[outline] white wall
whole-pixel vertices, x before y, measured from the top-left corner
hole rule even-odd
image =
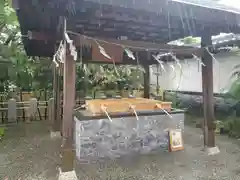
[[[182,67],[182,74],[179,65],[178,67],[175,62],[170,63],[165,63],[164,65],[166,72],[161,71],[161,75],[159,77],[159,81],[160,87],[166,90],[189,91],[202,92],[202,82],[201,65],[199,68],[197,61],[193,59],[185,60],[180,62]],[[220,93],[224,90],[228,90],[231,85],[232,80],[230,78],[235,66],[240,64],[240,57],[237,53],[229,52],[223,52],[214,56],[218,61],[213,61],[214,87],[214,93]],[[153,72],[158,72],[156,66],[153,66],[150,71],[151,71],[151,84],[157,84],[156,76]],[[175,70],[174,72],[170,66],[170,64],[174,64]]]

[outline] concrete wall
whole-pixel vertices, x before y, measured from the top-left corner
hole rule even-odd
[[[172,64],[177,64],[175,63],[166,63],[165,66],[166,72],[161,72],[159,79],[159,83],[162,88],[166,90],[189,91],[198,92],[202,92],[202,82],[201,65],[199,68],[197,61],[193,59],[188,59],[190,60],[185,60],[181,61],[182,73],[179,66],[175,65],[175,73],[169,65]],[[233,71],[234,67],[240,63],[240,56],[235,52],[223,52],[214,56],[218,60],[214,62],[214,93],[220,93],[224,90],[229,90],[232,81],[230,77]],[[153,73],[158,71],[155,65],[151,69],[151,84],[156,85],[157,80],[156,75]]]

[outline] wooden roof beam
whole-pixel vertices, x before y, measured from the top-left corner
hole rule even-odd
[[[55,33],[43,32],[32,31],[28,31],[27,35],[23,35],[23,37],[27,37],[30,40],[45,41],[52,41],[50,42],[57,41],[55,42],[60,41],[60,39],[59,37],[58,39]]]
[[[159,44],[141,41],[122,40],[112,39],[99,39],[99,41],[98,42],[104,46],[105,43],[103,42],[108,42],[109,45],[114,46],[125,47],[131,49],[131,51],[136,52],[149,51],[152,53],[158,53],[171,52],[177,55],[182,56],[186,55],[187,56],[194,54],[197,56],[201,56],[203,50],[200,48],[188,47],[180,46],[165,44]],[[95,45],[95,43],[93,40],[86,38],[85,38],[82,36],[76,36],[71,38],[75,41],[74,42],[75,46],[79,48],[81,45],[84,46],[90,46],[88,47]],[[102,41],[103,43],[103,44],[101,43]]]

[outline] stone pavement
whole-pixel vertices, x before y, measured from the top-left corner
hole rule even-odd
[[[132,156],[113,161],[108,161],[91,164],[80,164],[76,161],[76,171],[79,179],[84,180],[165,180],[176,180],[180,179],[187,180],[193,180],[197,179],[202,180],[212,180],[216,179],[223,180],[240,180],[240,141],[227,138],[228,137],[217,137],[217,143],[222,153],[215,156],[208,156],[202,151],[203,147],[203,140],[199,129],[186,126],[184,134],[185,148],[183,152],[170,153],[162,152],[154,155],[142,156]],[[0,144],[0,180],[5,179],[7,176],[9,180],[56,180],[57,170],[59,166],[59,154],[60,140],[51,140],[46,123],[41,122],[37,123],[9,127],[3,140]]]

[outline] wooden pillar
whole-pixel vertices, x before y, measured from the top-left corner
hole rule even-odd
[[[75,102],[75,88],[76,70],[76,66],[75,61],[71,55],[67,53],[64,64],[64,68],[63,99],[63,121],[62,126],[63,124],[62,131],[63,135],[62,150],[62,162],[61,166],[62,172],[65,172],[72,171],[74,167],[73,164],[74,164],[75,152],[73,148],[73,117]]]
[[[85,72],[84,75],[85,76],[80,78],[83,78],[84,82],[83,85],[84,83],[83,87],[79,87],[81,88],[77,87],[79,90],[80,88],[79,94],[77,94],[77,98],[79,98],[79,104],[77,105],[81,105],[80,106],[85,104],[86,102],[85,100],[87,92],[86,80],[87,76]],[[83,70],[85,65],[85,64],[82,62],[81,67]],[[81,56],[80,52],[79,55]],[[82,57],[79,58],[82,59]]]
[[[53,90],[54,106],[53,114],[52,131],[55,132],[60,131],[60,125],[61,121],[60,116],[60,102],[61,104],[60,95],[60,79],[58,71],[58,69],[54,63],[53,66]]]
[[[53,117],[54,119],[54,98],[50,98],[48,101],[47,105],[48,104],[47,110],[48,108],[47,112],[48,116],[49,123],[50,122],[52,125],[54,121]]]
[[[62,92],[61,83],[62,76],[61,73],[61,69],[62,65],[60,65],[57,70],[57,86],[56,101],[56,115],[57,131],[61,131],[62,118],[61,114],[62,116],[61,110],[62,112],[62,101],[61,90]]]
[[[205,65],[206,66],[202,66],[202,79],[203,97],[203,101],[204,121],[204,145],[211,148],[211,147],[215,147],[215,129],[214,118],[215,120],[214,113],[214,105],[213,84],[213,59],[212,57],[206,49],[204,49],[204,51],[202,55],[202,61]],[[201,44],[202,48],[211,46],[212,45],[211,34],[210,34],[206,32],[202,35],[201,39],[202,38]]]
[[[144,98],[150,98],[150,75],[149,66],[148,65],[144,65],[144,72],[145,70],[144,75]]]
[[[157,83],[156,89],[157,95],[158,97],[160,93],[160,90],[159,81],[160,69],[159,65],[158,63],[156,67],[157,69],[156,77]]]
[[[150,98],[150,71],[148,63],[148,60],[149,62],[151,57],[150,52],[147,52],[147,61],[145,61],[144,65],[143,63],[144,71],[145,71],[144,74],[144,98]]]

